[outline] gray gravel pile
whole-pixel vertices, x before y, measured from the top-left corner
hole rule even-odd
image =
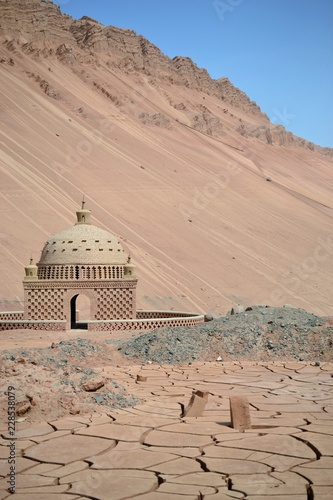
[[[253,306],[244,312],[233,315],[227,315],[193,327],[166,327],[143,334],[136,339],[125,342],[120,348],[126,356],[145,362],[149,361],[161,364],[169,364],[189,362],[201,360],[209,361],[214,360],[243,360],[264,361],[281,359],[285,360],[292,359],[317,362],[333,360],[333,321],[328,318],[319,317],[300,309],[287,306],[276,308],[264,306]]]
[[[9,352],[4,351],[4,356],[8,359],[15,360],[15,359],[23,356],[27,361],[39,363],[46,361],[56,366],[61,367],[63,364],[68,362],[68,359],[72,358],[79,361],[84,361],[95,355],[105,355],[107,352],[103,345],[99,345],[88,339],[77,338],[72,340],[61,341],[58,343],[52,343],[51,347],[43,348],[37,348],[22,350],[16,349]]]

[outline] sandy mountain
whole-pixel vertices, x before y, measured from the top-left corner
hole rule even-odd
[[[333,314],[332,149],[320,147],[293,135],[280,126],[271,123],[259,107],[225,77],[215,81],[187,57],[169,58],[143,37],[130,30],[104,26],[87,16],[77,21],[61,13],[57,6],[46,0],[0,0],[1,224],[0,228],[1,264],[0,309],[21,309],[23,268],[31,254],[38,261],[41,249],[48,236],[74,223],[74,213],[84,192],[96,224],[120,236],[125,247],[131,250],[139,275],[139,307],[224,312],[235,304],[267,303],[273,305],[291,303],[320,314]]]

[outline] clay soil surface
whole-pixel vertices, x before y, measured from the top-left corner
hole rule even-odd
[[[176,351],[172,362],[158,362],[158,357],[169,356],[171,337],[180,337],[181,330],[160,332],[156,341],[156,331],[143,334],[125,332],[113,334],[79,331],[62,333],[18,331],[1,332],[1,401],[0,446],[0,498],[71,500],[85,499],[112,500],[132,498],[149,499],[262,499],[327,500],[333,497],[333,440],[332,435],[333,399],[333,363],[328,361],[329,353],[321,353],[308,343],[308,360],[300,361],[290,352],[288,356],[273,350],[279,345],[274,331],[283,324],[282,330],[309,339],[315,330],[321,329],[323,339],[330,340],[330,322],[297,309],[285,308],[283,319],[279,308],[254,307],[251,311],[214,320],[199,326],[196,331],[198,345],[209,332],[214,334],[204,356],[212,358],[218,336],[225,337],[224,359],[203,361],[199,349],[194,360],[190,340],[194,333],[190,331],[185,347],[180,346],[184,361],[176,363]],[[247,344],[236,342],[239,327],[245,332],[256,321],[263,333],[269,324],[274,347],[262,343],[262,359],[253,360]],[[229,405],[232,395],[248,398],[251,423],[244,433],[231,426]],[[17,413],[15,439],[9,433],[6,415],[9,385],[14,387]],[[208,393],[208,400],[203,410],[193,417],[183,415],[193,391]],[[8,491],[10,445],[15,442],[15,496]],[[134,352],[154,338],[155,347],[134,357]],[[237,354],[232,361],[229,349],[237,344]],[[311,349],[322,359],[310,361]]]
[[[19,416],[25,422],[35,422],[72,415],[84,414],[88,412],[104,412],[113,408],[132,407],[140,403],[140,395],[136,393],[137,384],[124,384],[116,375],[126,367],[135,366],[170,366],[170,370],[182,366],[190,367],[197,362],[220,362],[222,372],[224,362],[255,362],[259,363],[290,362],[310,363],[319,367],[328,362],[333,362],[333,320],[329,317],[320,317],[291,306],[279,308],[264,306],[250,306],[249,310],[216,318],[195,327],[163,328],[149,332],[89,332],[85,330],[75,330],[64,332],[33,331],[23,330],[0,332],[0,370],[2,381],[0,401],[2,415],[6,414],[6,389],[8,385],[15,387]]]
[[[7,332],[7,341],[2,343],[2,369],[5,373],[4,383],[14,385],[19,409],[28,401],[30,408],[17,418],[14,442],[5,418],[0,425],[0,499],[39,500],[46,498],[57,500],[89,499],[112,500],[132,498],[149,499],[262,499],[327,500],[333,496],[332,468],[333,464],[332,420],[333,414],[333,363],[300,362],[295,360],[194,362],[179,364],[135,363],[118,350],[120,340],[100,335],[92,341],[86,332],[81,331],[65,335],[30,332]],[[229,407],[230,398],[235,395],[248,398],[252,426],[241,432],[231,427]],[[181,416],[194,390],[208,392],[208,401],[203,411],[196,417]],[[10,444],[15,442],[15,495],[9,493],[8,484]],[[77,388],[86,382],[96,389],[90,392]],[[13,359],[5,359],[9,348]],[[1,402],[8,393],[4,386]]]

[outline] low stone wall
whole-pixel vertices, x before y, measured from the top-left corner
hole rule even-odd
[[[204,315],[199,315],[195,313],[168,311],[138,311],[135,319],[114,320],[106,321],[102,320],[88,321],[88,331],[118,331],[131,330],[146,331],[167,326],[193,326],[204,322]],[[66,321],[58,320],[59,321],[23,320],[23,312],[7,312],[0,315],[0,331],[24,329],[59,331],[66,331]]]
[[[158,311],[150,310],[137,310],[136,313],[136,319],[145,319],[164,318],[168,318],[193,317],[197,317],[198,315],[197,313],[189,312],[170,311],[156,310]]]
[[[12,321],[23,320],[23,311],[10,311],[8,312],[0,312],[0,322],[5,321]]]
[[[26,320],[4,321],[0,320],[0,331],[15,330],[25,329],[34,330],[62,331],[66,331],[66,321],[40,321]]]
[[[181,326],[193,326],[204,322],[204,315],[200,315],[193,313],[166,311],[138,311],[137,318],[132,320],[121,320],[99,321],[92,321],[88,322],[88,331],[118,331],[131,330],[146,331],[168,326],[176,327]]]

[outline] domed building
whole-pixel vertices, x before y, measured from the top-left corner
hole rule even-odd
[[[0,330],[8,330],[23,329],[64,331],[78,328],[93,331],[135,330],[138,331],[154,329],[163,326],[191,326],[204,322],[204,315],[188,312],[136,310],[136,292],[137,282],[135,266],[131,262],[131,258],[124,250],[117,237],[106,231],[91,224],[91,212],[85,208],[84,200],[81,209],[76,212],[77,220],[73,226],[57,233],[48,239],[43,248],[39,262],[35,265],[30,259],[30,264],[25,267],[25,276],[23,281],[24,295],[24,311],[13,311],[0,312]],[[83,298],[89,303],[89,316],[83,320],[78,315],[77,301]]]
[[[90,300],[90,315],[92,320],[133,319],[136,315],[136,291],[137,281],[135,273],[135,266],[131,264],[130,257],[125,252],[117,237],[106,231],[91,224],[91,211],[84,208],[85,203],[83,200],[81,209],[76,212],[77,220],[74,226],[61,231],[48,239],[42,251],[40,259],[36,266],[31,263],[25,268],[24,289],[24,300],[25,304],[24,315],[24,320],[66,320],[66,329],[85,326],[77,322],[76,314],[76,302],[78,297],[83,294]]]

